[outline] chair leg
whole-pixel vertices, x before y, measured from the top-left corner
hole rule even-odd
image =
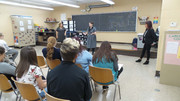
[[[21,97],[20,95],[19,101],[21,101]]]
[[[20,97],[16,96],[16,101],[18,101],[18,98]]]
[[[119,97],[121,101],[121,96],[120,85],[118,85],[119,91]]]
[[[94,82],[94,87],[96,93],[97,91],[96,86],[98,85]]]
[[[117,85],[115,83],[115,89],[113,101],[115,101],[116,91]]]
[[[1,101],[2,94],[2,90],[0,93],[0,101]]]
[[[94,91],[94,87],[93,84],[92,79],[90,79],[90,83],[93,91]]]

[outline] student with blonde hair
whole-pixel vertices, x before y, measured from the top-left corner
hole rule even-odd
[[[60,53],[60,49],[55,47],[57,42],[56,43],[56,38],[54,37],[49,37],[47,41],[48,43],[47,44],[47,48],[44,48],[42,51],[44,57],[51,60],[56,59],[62,60],[61,57]]]
[[[65,99],[72,101],[88,101],[91,99],[92,95],[91,89],[89,81],[89,77],[87,72],[75,65],[75,61],[78,55],[80,46],[78,41],[74,39],[68,38],[66,38],[63,42],[60,49],[61,51],[61,55],[63,59],[63,60],[60,65],[59,65],[49,72],[47,78],[47,83],[48,93],[53,96],[58,98]]]

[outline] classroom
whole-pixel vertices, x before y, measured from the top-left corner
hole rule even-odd
[[[180,19],[179,8],[180,0],[0,0],[0,101],[180,101],[180,40]]]

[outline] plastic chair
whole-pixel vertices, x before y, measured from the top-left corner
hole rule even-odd
[[[44,90],[43,91],[45,92],[47,101],[71,101],[69,100],[61,99],[54,97],[49,94]]]
[[[4,74],[0,74],[0,99],[1,101],[2,92],[7,93],[14,91],[14,92],[16,95],[16,101],[18,100],[18,91],[17,93],[13,87],[12,87],[10,82]]]
[[[58,59],[51,60],[47,59],[46,58],[47,62],[47,63],[49,67],[51,70],[55,68],[55,67],[61,63],[62,62]]]
[[[32,84],[22,83],[15,80],[13,79],[15,78],[11,78],[15,83],[20,93],[23,98],[24,99],[30,101],[42,101],[43,99],[38,93],[35,88]],[[21,98],[20,99],[21,101]]]
[[[81,64],[75,64],[82,69],[83,68]]]
[[[39,66],[41,68],[43,68],[47,67],[46,63],[43,56],[37,56],[38,67]]]
[[[113,84],[115,85],[115,88],[113,101],[115,101],[116,91],[117,85],[119,89],[119,97],[121,100],[120,86],[118,81],[114,81],[114,76],[113,78],[112,70],[110,69],[105,68],[101,68],[97,67],[89,66],[89,72],[91,77],[95,83],[103,86],[107,86]]]

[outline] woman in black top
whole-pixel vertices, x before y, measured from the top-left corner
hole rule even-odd
[[[59,23],[59,26],[56,30],[56,37],[57,41],[62,43],[66,36],[66,29],[64,28],[62,23]]]
[[[153,41],[154,43],[157,39],[153,28],[152,27],[152,22],[151,21],[147,21],[145,26],[146,28],[146,29],[143,36],[143,41],[144,45],[140,59],[139,59],[135,62],[141,62],[141,61],[144,56],[146,51],[147,51],[147,59],[145,63],[143,64],[145,65],[149,64],[150,53],[151,45],[153,45]]]

